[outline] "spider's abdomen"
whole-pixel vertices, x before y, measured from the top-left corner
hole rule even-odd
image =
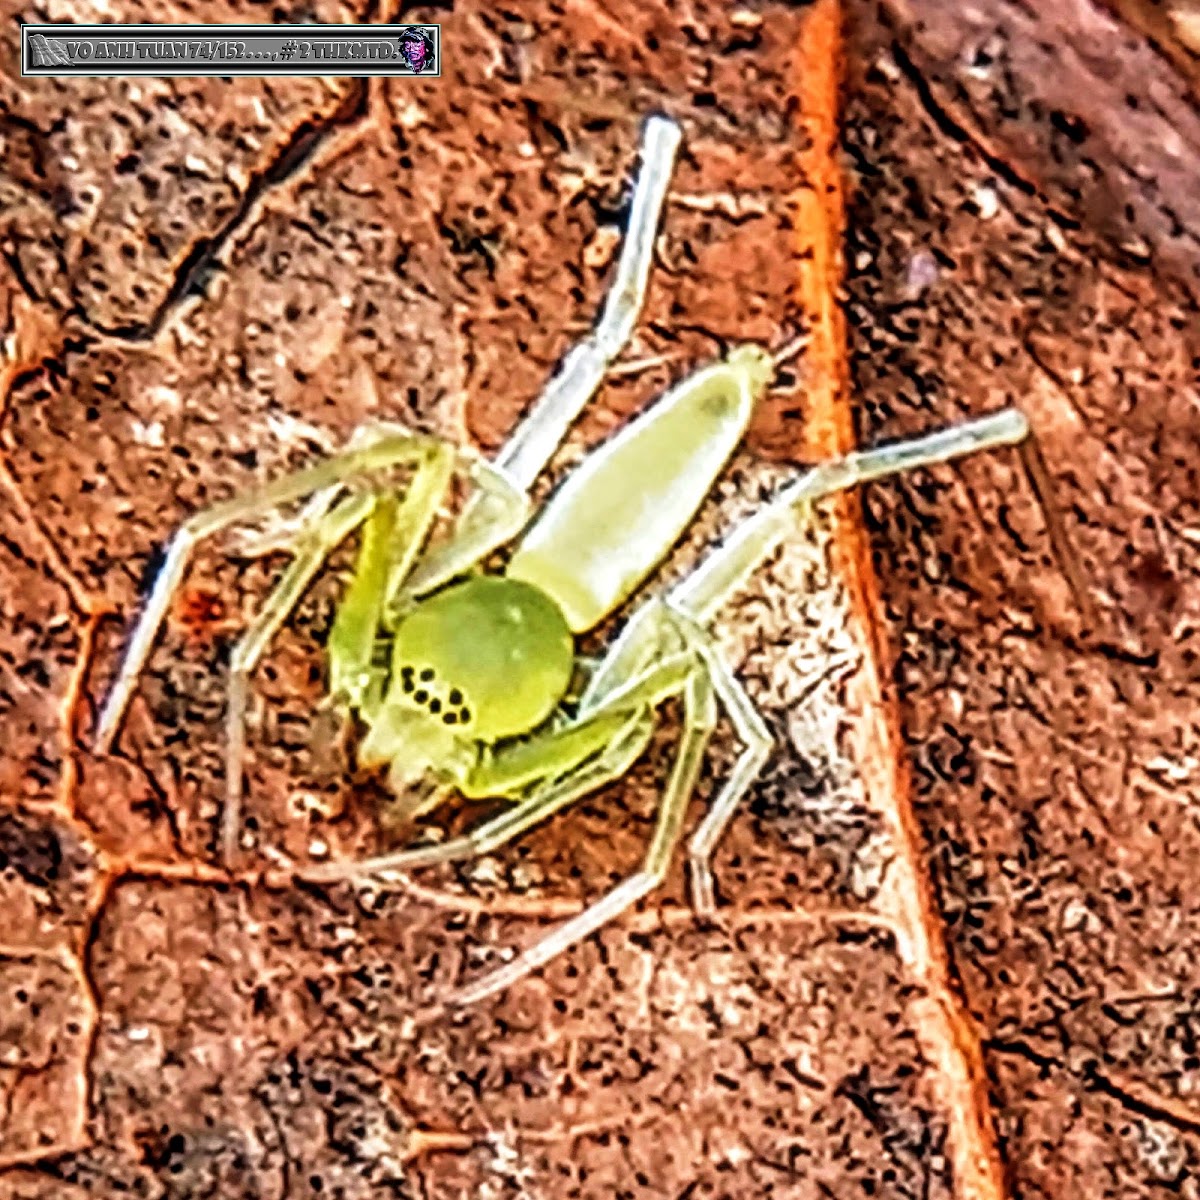
[[[458,734],[486,742],[531,731],[550,715],[567,690],[573,670],[574,643],[563,614],[552,599],[532,584],[500,577],[476,575],[420,601],[398,626],[394,640],[389,703],[420,708]]]
[[[534,584],[555,598],[575,633],[593,628],[633,593],[667,554],[693,518],[743,436],[754,407],[775,371],[770,354],[755,345],[736,347],[727,359],[688,377],[582,462],[548,503],[511,558],[506,575]]]

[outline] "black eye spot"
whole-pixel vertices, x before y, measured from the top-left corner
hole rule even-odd
[[[402,688],[405,693],[411,693],[414,687],[411,675],[402,675]]]
[[[435,715],[441,711],[442,704],[440,700],[435,697],[429,701],[429,709],[430,713]]]
[[[450,704],[459,705],[463,702],[463,696],[460,690],[454,687],[449,693],[448,698]]]
[[[427,691],[423,689],[418,689],[414,695],[414,699],[417,703],[422,705],[426,704],[429,699],[429,695]]]
[[[460,711],[459,717],[461,721],[465,723],[471,721],[471,713],[467,708],[463,707]]]
[[[430,681],[434,679],[435,673],[433,669],[428,667],[421,670],[419,678],[423,681]]]
[[[442,716],[443,723],[447,725],[455,725],[458,721],[458,717],[456,713],[452,712],[447,712]]]
[[[401,675],[403,679],[411,680],[413,676],[414,670],[411,666],[406,665],[401,668]]]

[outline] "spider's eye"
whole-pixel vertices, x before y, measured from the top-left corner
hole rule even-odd
[[[541,590],[525,582],[499,577],[478,576],[450,587],[419,603],[401,623],[395,634],[393,670],[401,693],[442,721],[481,741],[489,742],[534,730],[554,710],[568,687],[574,664],[573,640],[559,607]]]

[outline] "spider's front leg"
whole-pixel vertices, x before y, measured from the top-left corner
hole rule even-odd
[[[372,654],[388,601],[401,589],[447,496],[456,466],[487,495],[491,503],[468,537],[448,540],[464,570],[492,547],[510,538],[528,519],[528,499],[495,468],[436,439],[424,437],[425,453],[402,492],[388,490],[350,496],[326,516],[315,520],[297,537],[294,559],[231,655],[227,713],[226,794],[220,841],[223,860],[228,864],[233,860],[239,828],[245,746],[245,712],[250,678],[270,641],[302,595],[330,552],[358,525],[364,526],[357,564],[334,621],[327,644],[330,706],[348,712],[367,705],[376,675]]]
[[[597,779],[584,768],[577,776],[574,789],[555,808],[623,775],[648,742],[654,707],[673,694],[682,700],[683,720],[671,771],[659,800],[654,830],[641,867],[579,913],[519,953],[512,961],[454,994],[452,1003],[467,1005],[504,990],[606,925],[659,887],[668,873],[716,722],[718,699],[725,709],[743,746],[734,768],[722,784],[688,849],[693,906],[703,916],[715,912],[710,863],[711,853],[737,805],[765,764],[771,745],[769,734],[752,701],[729,669],[711,635],[688,617],[661,601],[651,601],[633,618],[624,651],[615,646],[612,661],[636,644],[647,677],[652,677],[664,663],[679,663],[672,686],[648,695],[640,682],[619,684],[617,675],[602,664],[597,674],[600,684],[577,719],[585,725],[597,714],[620,709],[631,700],[636,700],[646,733],[635,754]],[[571,774],[551,785],[548,792],[568,793]],[[519,832],[549,813],[542,810],[520,822]],[[632,659],[626,656],[623,671]]]
[[[371,561],[382,551],[384,566],[377,597],[371,594],[376,581],[360,571],[351,585],[331,639],[335,689],[350,702],[368,663],[384,597],[394,592],[419,551],[446,495],[452,469],[456,466],[494,497],[488,521],[478,524],[479,537],[488,543],[510,537],[527,518],[527,499],[494,468],[451,447],[438,438],[374,424],[356,432],[348,449],[313,467],[288,474],[260,488],[195,514],[174,535],[101,713],[96,738],[97,753],[109,752],[141,671],[197,543],[232,526],[251,521],[281,506],[324,494],[326,502],[308,507],[305,522],[292,539],[293,560],[232,653],[227,715],[226,796],[220,839],[223,857],[229,862],[236,845],[241,794],[245,706],[250,675],[269,643],[331,551],[365,520],[374,539]],[[357,485],[364,477],[404,466],[413,472],[401,499],[387,489],[362,491]],[[393,518],[385,544],[378,537],[389,514]]]
[[[366,442],[356,444],[314,466],[288,474],[248,493],[199,511],[182,524],[172,538],[126,650],[125,656],[98,719],[95,749],[100,754],[109,752],[137,681],[173,597],[181,583],[196,544],[234,525],[250,522],[283,505],[300,501],[316,493],[326,492],[331,506],[339,489],[358,476],[406,464],[419,466],[439,442],[430,437],[389,430]],[[312,512],[310,529],[322,520],[329,507]]]
[[[366,860],[304,868],[302,878],[325,882],[473,858],[498,848],[588,793],[623,776],[649,744],[658,706],[669,697],[681,696],[685,720],[673,768],[660,801],[655,832],[640,870],[494,973],[469,986],[453,1000],[464,1005],[503,989],[595,931],[660,885],[669,867],[716,715],[714,696],[723,702],[745,747],[692,842],[693,892],[701,912],[713,907],[708,857],[730,813],[761,768],[770,747],[766,727],[706,633],[683,615],[656,601],[642,609],[634,621],[639,652],[636,665],[626,658],[620,680],[602,664],[599,673],[608,681],[602,695],[595,695],[570,721],[485,755],[459,784],[467,797],[509,797],[513,806],[464,835],[433,845],[412,847]]]

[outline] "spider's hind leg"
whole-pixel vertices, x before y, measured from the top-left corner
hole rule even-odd
[[[559,368],[496,458],[496,464],[522,488],[530,488],[564,440],[566,434],[632,336],[645,304],[658,227],[682,135],[679,125],[664,115],[654,115],[645,122],[641,147],[641,166],[635,181],[628,220],[612,281],[594,328],[564,356]]]
[[[519,532],[528,518],[527,492],[564,441],[569,430],[629,342],[645,304],[657,232],[682,134],[676,122],[657,114],[646,121],[641,149],[642,165],[635,182],[628,220],[612,282],[594,328],[566,354],[558,369],[505,445],[500,449],[493,464],[477,463],[474,478],[480,489],[466,504],[452,541],[435,549],[418,563],[395,602],[398,607],[469,568]]]

